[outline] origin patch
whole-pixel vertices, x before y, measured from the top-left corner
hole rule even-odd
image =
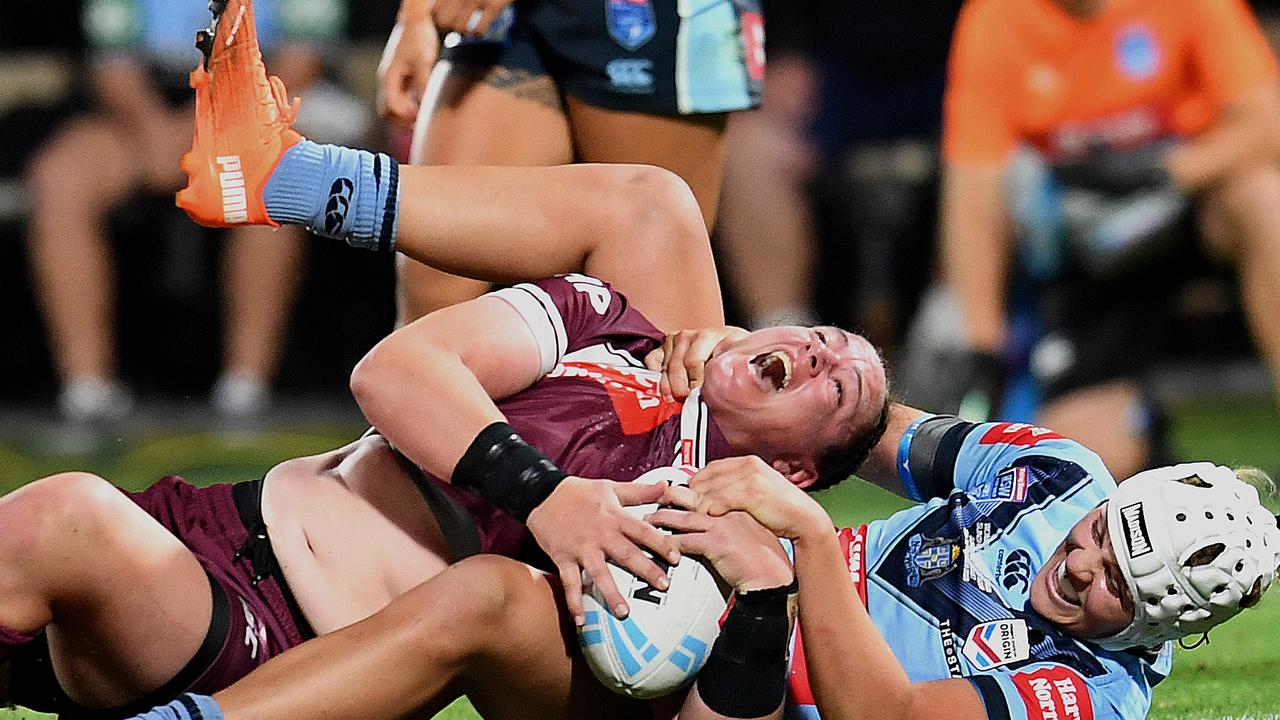
[[[1025,620],[1017,619],[1006,619],[977,625],[969,633],[962,650],[964,657],[979,671],[987,671],[1010,663],[1026,660],[1030,655],[1030,644]]]

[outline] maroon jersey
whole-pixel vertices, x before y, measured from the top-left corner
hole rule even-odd
[[[664,335],[605,282],[585,275],[572,274],[498,290],[493,295],[510,303],[525,320],[537,340],[543,378],[517,395],[497,403],[509,423],[523,438],[572,476],[629,481],[656,467],[680,465],[700,467],[710,460],[730,456],[730,449],[697,392],[682,402],[663,400],[659,388],[660,374],[643,367],[643,356],[661,345]],[[515,555],[528,538],[523,525],[509,514],[488,504],[472,490],[440,482],[447,494],[463,505],[479,525],[481,551]]]

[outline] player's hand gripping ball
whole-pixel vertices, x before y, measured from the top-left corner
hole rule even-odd
[[[610,563],[613,580],[629,602],[630,614],[626,619],[618,619],[611,614],[603,596],[584,572],[585,625],[578,632],[583,653],[595,675],[605,686],[623,695],[643,699],[659,697],[673,692],[689,684],[700,670],[720,630],[720,620],[726,608],[726,599],[714,573],[703,560],[685,555],[677,565],[668,568],[669,589],[660,591],[625,570]],[[634,481],[647,483],[666,482],[687,484],[690,473],[676,466],[649,471]],[[635,517],[645,517],[658,509],[657,503],[627,507]],[[666,565],[661,558],[653,558],[661,565]]]

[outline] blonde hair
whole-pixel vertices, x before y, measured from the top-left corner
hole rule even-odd
[[[1255,488],[1259,494],[1259,498],[1263,505],[1275,511],[1275,506],[1278,502],[1276,484],[1268,473],[1260,468],[1249,466],[1234,468],[1234,473],[1238,479]]]
[[[1275,513],[1280,503],[1275,482],[1266,471],[1256,467],[1246,466],[1233,469],[1238,479],[1253,487],[1258,491],[1260,502],[1272,512]],[[1280,573],[1271,584],[1280,586]]]

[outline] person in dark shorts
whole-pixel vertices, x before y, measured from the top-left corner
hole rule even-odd
[[[416,124],[410,160],[415,164],[552,165],[574,162],[617,162],[651,164],[675,172],[691,186],[708,228],[713,224],[719,199],[726,123],[730,112],[758,107],[764,76],[764,25],[758,0],[587,0],[440,0],[402,0],[398,24],[389,39],[381,68],[380,108],[390,119]],[[399,300],[400,322],[407,322],[434,309],[479,295],[487,286],[401,259]]]

